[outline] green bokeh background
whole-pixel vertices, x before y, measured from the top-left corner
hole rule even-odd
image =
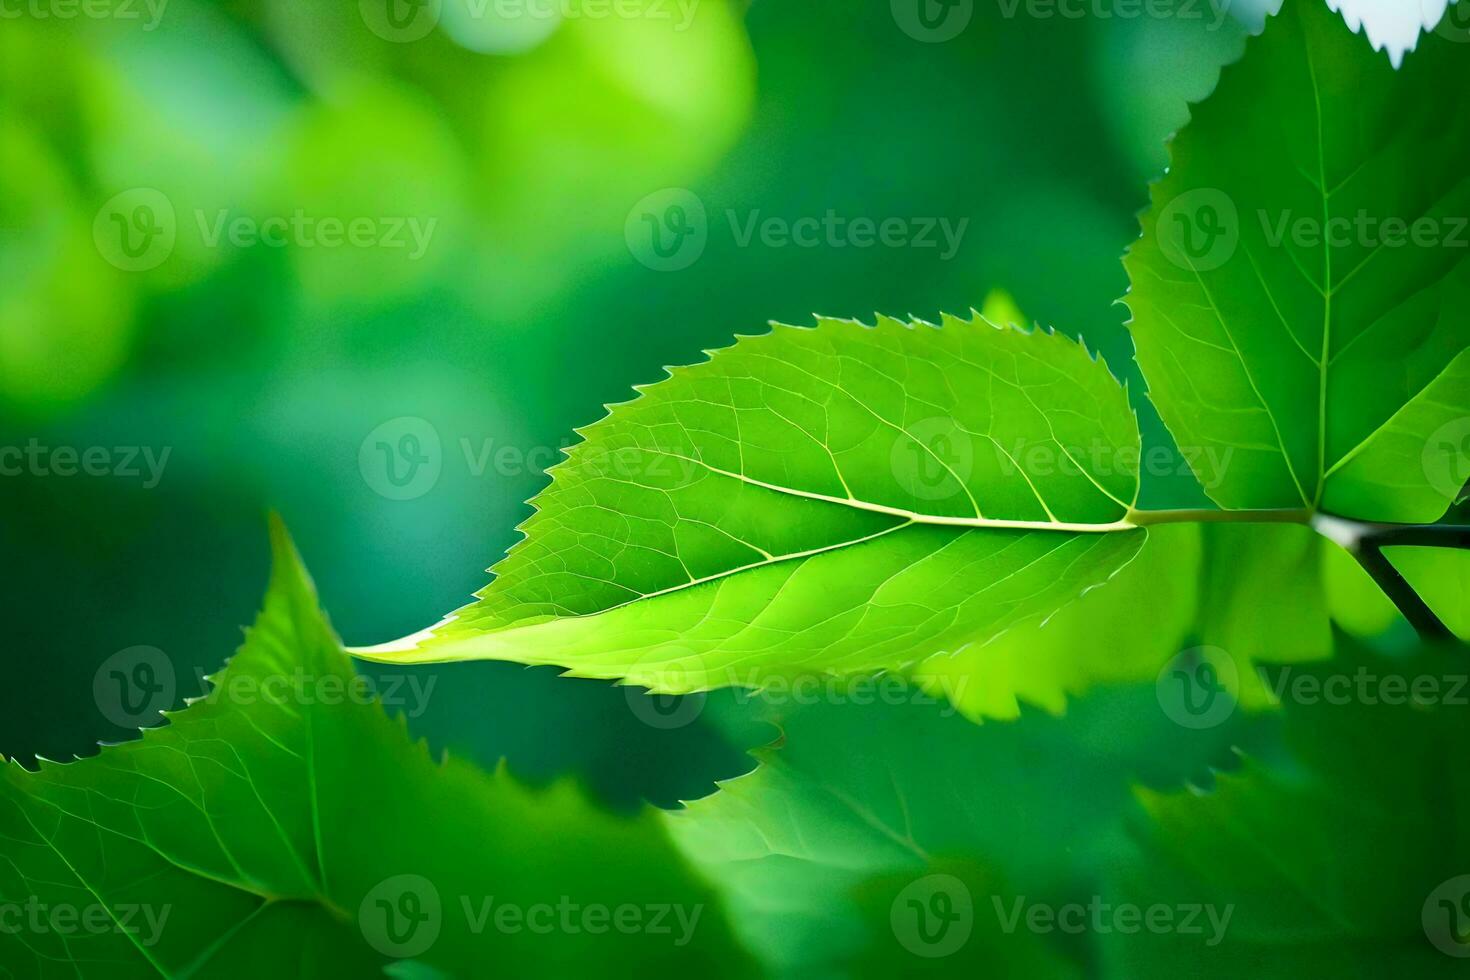
[[[1084,337],[1139,389],[1124,328],[1122,255],[1164,156],[1163,141],[1241,49],[1246,4],[1163,17],[1113,15],[1107,0],[1069,7],[1085,17],[1006,15],[1012,4],[974,0],[972,21],[953,40],[927,43],[901,29],[903,0],[628,2],[642,16],[593,16],[598,0],[558,1],[568,17],[506,16],[493,0],[439,0],[437,23],[419,40],[389,41],[370,30],[374,0],[166,0],[157,21],[140,0],[136,19],[38,16],[27,7],[0,23],[0,446],[147,447],[170,455],[157,487],[124,476],[0,476],[0,604],[10,649],[0,755],[65,759],[129,734],[106,720],[91,694],[97,667],[118,650],[145,643],[167,652],[183,699],[234,649],[264,590],[268,509],[289,522],[338,630],[350,644],[385,641],[424,626],[464,602],[515,535],[552,451],[640,384],[772,319],[965,311],[1000,286],[1034,319]],[[436,685],[411,726],[435,744],[538,781],[572,773],[613,806],[694,798],[750,764],[709,718],[671,730],[645,724],[625,689],[501,663],[418,669]],[[224,212],[232,217],[415,218],[435,225],[422,257],[384,248],[208,244],[197,227]],[[959,248],[805,247],[738,241],[728,219],[824,217],[967,221]],[[151,270],[119,270],[97,245],[93,223],[113,196],[136,186],[160,191],[178,216],[175,249]],[[389,500],[364,475],[358,452],[375,428],[402,415],[425,419],[442,440],[440,480],[414,500]],[[646,267],[625,227],[640,200],[667,187],[691,191],[708,212],[708,245],[694,264],[674,272]],[[463,446],[492,459],[477,474]]]

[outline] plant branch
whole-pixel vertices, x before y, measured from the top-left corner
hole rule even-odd
[[[1319,513],[1313,516],[1311,523],[1318,532],[1341,546],[1355,558],[1424,640],[1451,639],[1451,632],[1382,551],[1385,547],[1408,546],[1470,549],[1470,525],[1411,525],[1364,522]]]
[[[1384,593],[1405,617],[1423,640],[1430,641],[1449,640],[1452,636],[1451,632],[1383,553],[1380,547],[1373,543],[1363,542],[1352,554]]]

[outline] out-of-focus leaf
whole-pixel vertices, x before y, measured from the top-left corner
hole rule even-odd
[[[686,871],[653,815],[626,820],[597,812],[567,783],[535,793],[502,772],[492,777],[456,760],[435,761],[371,700],[316,605],[315,593],[283,529],[275,527],[275,569],[265,608],[241,651],[213,681],[211,693],[136,740],[68,764],[45,763],[34,773],[9,763],[0,775],[0,895],[18,908],[39,908],[41,917],[0,931],[0,963],[29,977],[257,976],[290,973],[367,976],[396,958],[411,958],[459,976],[476,975],[488,962],[509,973],[645,975],[650,968],[742,976],[742,962],[709,891]],[[133,671],[122,683],[153,681]],[[125,699],[147,692],[123,686]]]
[[[1188,911],[1195,930],[1144,928],[1107,935],[1108,971],[1119,976],[1259,977],[1366,976],[1463,977],[1470,918],[1467,914],[1470,786],[1461,767],[1445,763],[1447,747],[1465,744],[1466,728],[1464,650],[1442,655],[1421,654],[1404,663],[1355,654],[1275,676],[1285,692],[1288,753],[1281,759],[1248,758],[1241,772],[1220,774],[1212,792],[1140,793],[1149,816],[1137,825],[1138,850],[1121,863],[1104,898],[1112,906],[1171,909],[1176,927]]]
[[[903,976],[928,964],[954,976],[985,965],[1004,976],[1056,976],[1076,972],[1061,946],[1005,923],[1017,899],[1034,902],[1090,892],[1093,874],[1119,853],[1122,816],[1132,807],[1131,781],[1167,786],[1192,778],[1249,729],[1181,730],[1163,716],[1150,685],[1080,699],[1064,720],[1029,711],[1015,721],[974,726],[945,704],[911,687],[842,688],[820,705],[764,705],[781,730],[780,742],[756,753],[759,767],[666,819],[678,844],[726,895],[737,930],[778,974]],[[1167,758],[1156,751],[1161,741],[1170,745]]]

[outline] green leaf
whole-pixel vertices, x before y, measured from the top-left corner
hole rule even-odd
[[[1421,654],[1404,663],[1357,654],[1273,676],[1284,693],[1287,752],[1279,758],[1248,758],[1241,772],[1221,774],[1211,793],[1140,793],[1149,817],[1137,826],[1137,850],[1119,863],[1106,899],[1116,905],[1212,908],[1227,921],[1221,937],[1154,930],[1109,936],[1109,973],[1132,977],[1464,976],[1467,933],[1456,943],[1444,927],[1447,921],[1470,927],[1464,900],[1470,893],[1470,781],[1452,760],[1470,733],[1465,707],[1463,649],[1444,656]]]
[[[1217,90],[1171,144],[1171,172],[1154,186],[1141,237],[1125,258],[1137,354],[1159,412],[1185,452],[1230,453],[1230,464],[1204,488],[1220,505],[1231,509],[1318,508],[1361,519],[1429,522],[1441,516],[1458,489],[1441,474],[1464,471],[1470,456],[1462,430],[1470,413],[1470,266],[1464,215],[1470,215],[1470,115],[1445,111],[1442,94],[1470,83],[1470,50],[1431,35],[1397,72],[1317,0],[1288,0],[1261,36],[1249,40],[1243,61],[1224,70]]]
[[[701,364],[677,369],[589,429],[534,502],[538,510],[477,601],[430,630],[355,654],[396,663],[480,658],[560,665],[579,676],[616,677],[672,694],[726,685],[759,686],[774,676],[899,668],[994,637],[1013,625],[1052,612],[1118,572],[1144,541],[1129,519],[1137,490],[1139,435],[1126,393],[1102,362],[1066,336],[992,325],[979,317],[934,325],[881,318],[875,326],[824,318],[813,328],[777,327],[767,335],[745,338]]]
[[[0,775],[0,898],[8,927],[0,930],[0,962],[25,977],[372,975],[396,957],[409,957],[453,975],[477,975],[491,962],[507,975],[605,973],[642,976],[652,963],[697,973],[741,974],[742,962],[708,890],[689,875],[654,816],[623,820],[596,811],[568,784],[537,792],[452,759],[435,763],[367,694],[317,607],[315,593],[280,525],[274,528],[275,567],[265,607],[243,648],[213,680],[212,692],[135,740],[68,764],[44,763],[36,773],[8,763]],[[669,933],[606,926],[624,906],[647,924],[657,906]],[[600,929],[584,927],[584,913],[601,908]],[[548,914],[558,923],[550,933],[532,927]]]
[[[988,643],[930,657],[912,671],[913,678],[928,690],[945,693],[969,718],[1015,719],[1026,703],[1060,715],[1070,699],[1100,684],[1149,680],[1176,653],[1197,621],[1202,553],[1200,527],[1185,524],[1153,527],[1138,555],[1116,575],[1042,621],[1020,624]]]
[[[770,707],[783,735],[778,743],[756,753],[760,764],[752,773],[724,783],[717,793],[665,817],[675,839],[696,864],[723,889],[740,933],[777,974],[905,976],[928,961],[944,965],[949,976],[972,975],[989,961],[991,976],[1050,976],[1076,967],[1060,957],[1062,946],[1003,924],[1017,898],[1034,901],[1092,890],[1091,876],[1119,853],[1123,817],[1134,805],[1130,787],[1135,780],[1174,786],[1219,758],[1247,731],[1243,718],[1210,730],[1183,730],[1165,718],[1151,685],[1097,693],[1075,703],[1064,720],[1029,711],[1013,722],[975,726],[919,691],[889,688],[880,702]],[[937,877],[948,876],[949,905],[972,910],[951,934],[935,928],[926,942],[907,900]]]
[[[1369,637],[1384,633],[1403,619],[1397,609],[1356,559],[1336,543],[1323,537],[1321,541],[1323,586],[1325,598],[1333,621],[1348,633],[1358,637]]]
[[[1295,525],[1219,525],[1204,527],[1205,543],[1199,636],[1217,659],[1228,658],[1231,664],[1223,678],[1238,701],[1250,709],[1272,704],[1269,694],[1259,683],[1257,663],[1297,663],[1331,656],[1333,643],[1322,570],[1322,539],[1309,528]]]
[[[1470,551],[1422,547],[1391,547],[1384,550],[1385,555],[1445,625],[1461,639],[1470,642]]]

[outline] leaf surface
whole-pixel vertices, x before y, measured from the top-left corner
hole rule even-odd
[[[1277,758],[1249,758],[1239,772],[1221,774],[1213,791],[1186,793],[1141,792],[1147,816],[1136,825],[1137,847],[1114,873],[1106,900],[1143,907],[1212,906],[1227,921],[1222,936],[1187,935],[1178,930],[1146,930],[1108,937],[1110,975],[1292,978],[1324,975],[1462,977],[1470,932],[1467,915],[1470,787],[1461,767],[1445,764],[1447,746],[1462,745],[1467,735],[1464,693],[1463,648],[1442,656],[1422,653],[1405,662],[1358,654],[1273,676],[1284,692],[1287,752]],[[1458,943],[1444,926],[1459,922]]]
[[[1443,92],[1470,83],[1470,62],[1462,45],[1431,36],[1399,72],[1350,33],[1320,1],[1288,0],[1238,63],[1224,70],[1218,88],[1171,143],[1171,171],[1154,187],[1141,238],[1126,255],[1133,336],[1152,399],[1186,454],[1203,449],[1230,454],[1230,464],[1204,488],[1224,508],[1317,508],[1359,519],[1429,522],[1439,518],[1458,489],[1437,474],[1465,469],[1467,446],[1437,438],[1470,414],[1470,234],[1465,227],[1470,211],[1470,116],[1443,111]]]
[[[1149,684],[1087,697],[1072,705],[1065,720],[1027,711],[1016,721],[977,726],[918,691],[890,692],[877,703],[831,703],[767,708],[783,735],[777,744],[755,753],[760,764],[753,772],[722,784],[720,791],[666,817],[676,842],[727,896],[736,928],[777,974],[905,976],[929,962],[948,975],[963,975],[985,966],[1005,976],[1074,975],[1078,967],[1042,936],[1003,927],[1015,902],[1092,890],[1090,876],[1123,846],[1121,817],[1134,806],[1130,786],[1137,780],[1174,785],[1223,755],[1247,730],[1243,717],[1213,730],[1182,730],[1164,717]],[[937,875],[949,876],[949,903],[974,913],[958,930],[970,936],[947,952],[916,931],[921,925],[907,899]],[[1166,760],[1156,753],[1161,741],[1171,746]]]
[[[875,326],[833,319],[743,339],[701,364],[680,368],[587,430],[534,503],[537,511],[476,602],[423,633],[355,654],[395,662],[484,658],[563,666],[581,676],[616,677],[672,694],[728,685],[759,686],[772,675],[894,669],[992,637],[1019,622],[1051,612],[1113,575],[1135,555],[1144,537],[1128,519],[1137,491],[1139,435],[1126,393],[1101,362],[1066,336],[992,325],[979,317],[934,325],[881,318]]]
[[[241,650],[213,680],[212,692],[138,739],[68,764],[45,763],[34,773],[10,762],[0,774],[0,899],[43,916],[0,931],[0,961],[24,977],[369,976],[404,956],[452,975],[478,975],[487,961],[513,975],[595,973],[643,976],[650,964],[716,975],[739,975],[743,962],[706,887],[692,878],[652,814],[625,820],[596,811],[568,784],[533,792],[503,772],[492,777],[457,760],[433,761],[357,684],[350,661],[320,614],[313,590],[283,530],[275,528],[275,571],[265,607]],[[586,909],[615,910],[634,905],[645,924],[659,905],[667,931],[582,928]],[[571,928],[562,926],[560,904],[575,905]],[[504,905],[521,910],[516,921],[496,919]],[[93,916],[100,925],[78,929],[76,915]]]

